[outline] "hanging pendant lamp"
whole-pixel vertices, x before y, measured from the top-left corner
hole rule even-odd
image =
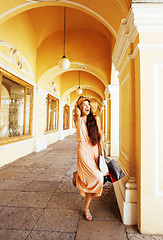
[[[66,20],[66,7],[64,7],[64,36],[63,51],[63,56],[59,61],[58,63],[59,67],[65,70],[69,68],[70,64],[70,61],[66,58],[65,53],[65,34]]]
[[[80,95],[83,91],[80,87],[80,70],[79,72],[79,86],[76,91],[76,93]]]

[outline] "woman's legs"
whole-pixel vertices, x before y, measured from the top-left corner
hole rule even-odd
[[[85,216],[88,221],[92,220],[92,216],[89,210],[89,206],[93,196],[91,193],[86,193],[85,203],[84,206],[84,210]]]
[[[86,195],[84,207],[85,208],[89,209],[89,206],[92,199],[92,193],[86,193]]]

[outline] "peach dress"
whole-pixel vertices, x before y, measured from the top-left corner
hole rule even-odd
[[[98,167],[98,163],[99,153],[98,145],[93,146],[89,138],[86,123],[86,118],[82,117],[77,121],[76,120],[77,139],[78,143],[77,158],[77,167],[76,184],[79,190],[82,197],[86,197],[86,193],[92,193],[93,197],[97,197],[101,195],[102,194],[103,182],[103,176]]]

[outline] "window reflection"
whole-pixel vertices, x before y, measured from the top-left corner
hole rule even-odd
[[[69,105],[65,104],[64,108],[63,109],[63,127],[64,131],[65,129],[69,129],[69,119],[70,109]]]
[[[54,130],[58,130],[58,126],[59,110],[59,103],[58,99],[57,99],[50,95],[48,95],[47,100],[47,114],[46,127],[46,131]]]
[[[1,80],[1,88],[0,95],[1,99],[0,116],[0,138],[2,139],[12,137],[27,135],[29,135],[31,131],[31,116],[32,112],[31,108],[32,104],[32,87],[31,89],[21,84],[21,80],[17,81],[12,80],[2,75]]]
[[[0,137],[3,138],[16,136],[20,136],[24,134],[23,130],[24,120],[24,109],[25,91],[25,87],[8,79],[5,77],[3,77],[2,80],[1,102],[1,109],[0,130]]]

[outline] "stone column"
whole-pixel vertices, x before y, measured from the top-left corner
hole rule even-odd
[[[159,1],[133,1],[130,12],[127,18],[122,21],[113,54],[113,61],[116,68],[119,72],[120,90],[120,156],[118,162],[120,166],[124,171],[126,175],[123,179],[114,184],[114,187],[123,222],[126,224],[137,224],[140,232],[150,234],[163,234],[163,229],[162,225],[163,219],[163,163],[162,165],[163,153],[162,149],[163,143],[163,126],[162,128],[163,116],[162,106],[163,100],[163,57],[163,4]]]
[[[59,139],[62,140],[64,139],[63,126],[63,111],[64,103],[60,98],[59,105]]]
[[[47,95],[45,91],[38,87],[36,87],[35,98],[35,109],[34,107],[35,115],[34,132],[34,151],[37,152],[38,152],[46,148],[47,148],[47,143],[45,133],[45,119],[46,115],[45,110],[45,99]]]
[[[110,156],[113,157],[119,157],[119,85],[110,85],[108,86],[111,97],[110,96],[111,104],[111,133],[110,150]]]
[[[141,148],[139,158],[140,158],[136,165],[137,166],[136,173],[139,169],[138,177],[139,175],[138,182],[140,184],[138,197],[139,205],[138,210],[139,218],[138,227],[142,233],[163,234],[163,178],[163,153],[162,149],[163,143],[163,87],[163,1],[142,1],[145,3],[137,3],[134,1],[132,5],[132,9],[134,16],[134,24],[136,25],[139,36],[139,43],[137,47],[140,55],[140,102],[139,100],[140,108],[140,130],[135,136],[136,142],[139,135],[141,140]],[[136,108],[136,114],[139,108]],[[136,150],[134,154],[138,154]],[[149,211],[151,217],[149,218]],[[136,93],[138,91],[136,87]],[[137,125],[137,118],[136,123]]]

